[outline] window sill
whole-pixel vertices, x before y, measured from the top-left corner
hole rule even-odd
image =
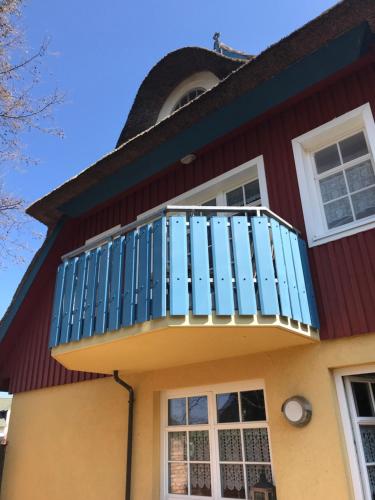
[[[315,236],[308,240],[308,245],[310,248],[331,242],[340,239],[351,236],[355,234],[369,230],[375,228],[375,218],[371,218],[370,220],[367,219],[361,222],[354,225],[350,225],[346,227],[338,228],[327,233],[319,236]]]

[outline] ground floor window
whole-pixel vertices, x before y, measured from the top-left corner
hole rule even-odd
[[[166,393],[163,399],[162,425],[163,439],[163,498],[208,498],[223,499],[228,498],[251,499],[252,487],[264,476],[269,482],[273,482],[271,458],[264,389],[261,384],[250,383],[231,386],[222,386]]]
[[[375,500],[375,367],[367,368],[356,368],[345,370],[338,370],[335,375],[344,430],[348,452],[353,484],[354,495],[356,500]]]

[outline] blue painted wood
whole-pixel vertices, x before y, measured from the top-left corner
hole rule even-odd
[[[171,216],[169,220],[170,244],[170,313],[172,316],[187,315],[189,310],[188,289],[187,254],[187,241],[186,220],[186,216]]]
[[[207,218],[203,216],[194,216],[190,218],[190,233],[191,255],[191,263],[192,269],[191,273],[192,285],[192,306],[194,315],[207,315],[211,314],[211,300],[210,283],[209,262],[208,247],[207,224]]]
[[[289,293],[290,300],[292,312],[292,318],[298,321],[302,321],[302,317],[300,305],[297,285],[294,266],[292,253],[290,241],[290,233],[289,229],[282,225],[280,227],[282,243],[283,247],[284,258],[286,269]]]
[[[278,221],[271,219],[271,225],[272,237],[274,253],[274,257],[276,266],[276,270],[278,282],[278,288],[281,312],[281,315],[287,317],[292,317],[292,313],[289,295],[286,267],[285,265],[283,247],[281,237],[280,229],[280,225]]]
[[[306,242],[302,239],[298,237],[298,241],[301,259],[302,266],[303,270],[308,301],[311,320],[311,325],[315,328],[320,328],[319,318],[313,284],[309,263],[308,258],[307,247]]]
[[[166,317],[166,277],[167,255],[167,234],[166,217],[162,217],[153,223],[153,275],[152,298],[152,317],[155,318]]]
[[[234,304],[231,265],[231,261],[228,232],[228,221],[227,217],[219,217],[215,216],[211,218],[210,224],[212,240],[213,269],[214,275],[215,303],[216,315],[232,315],[234,311]]]
[[[261,311],[263,315],[274,315],[279,314],[279,309],[272,255],[270,242],[268,222],[268,218],[264,216],[259,217],[252,217],[251,222],[257,273],[257,279]]]
[[[240,315],[253,315],[257,313],[257,307],[254,283],[253,268],[250,247],[248,220],[247,216],[233,216],[231,220],[233,255],[235,267],[236,288],[237,292],[238,311]]]
[[[135,318],[135,291],[136,269],[135,263],[137,248],[137,241],[138,235],[136,231],[132,231],[126,235],[125,242],[125,268],[124,287],[123,304],[121,324],[123,326],[130,326],[134,324]]]
[[[93,327],[95,316],[96,294],[97,283],[98,259],[98,255],[99,249],[94,249],[90,251],[87,257],[88,261],[87,266],[87,277],[86,286],[87,290],[85,308],[85,315],[83,325],[82,337],[90,337],[93,332]]]
[[[125,238],[124,236],[120,236],[113,241],[111,252],[110,267],[110,294],[109,301],[108,324],[108,331],[118,330],[120,323],[121,297],[121,285],[123,273],[124,258]]]
[[[78,258],[76,275],[77,275],[74,301],[73,320],[72,326],[71,341],[76,341],[80,340],[82,332],[82,323],[84,302],[85,282],[86,273],[87,253],[82,253]]]
[[[96,311],[95,332],[97,334],[101,334],[105,332],[107,323],[108,288],[109,279],[109,261],[112,242],[110,242],[100,247],[99,265],[98,274],[97,297]]]
[[[71,327],[72,309],[73,296],[75,284],[75,280],[76,264],[78,259],[76,257],[69,260],[67,266],[66,270],[64,291],[63,302],[63,312],[61,328],[60,341],[61,344],[70,342]]]
[[[138,286],[137,303],[136,322],[141,323],[150,319],[150,276],[151,254],[150,242],[151,242],[151,225],[147,225],[140,228],[139,233],[139,248],[138,271]]]
[[[67,262],[62,262],[58,267],[55,286],[53,307],[51,324],[50,329],[50,341],[49,346],[53,347],[59,344],[60,330],[61,323],[62,303],[63,294],[65,277]]]
[[[305,281],[301,259],[298,241],[298,237],[296,233],[290,231],[290,236],[291,246],[297,286],[301,310],[302,322],[306,324],[311,324],[311,320],[306,288]]]

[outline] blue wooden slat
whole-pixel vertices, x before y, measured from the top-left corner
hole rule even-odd
[[[289,229],[282,225],[280,227],[286,270],[290,300],[292,312],[292,318],[298,321],[302,321],[302,316],[300,307],[298,291],[297,286],[294,266],[290,241]]]
[[[172,316],[177,315],[187,315],[189,310],[188,291],[187,255],[187,241],[186,220],[185,216],[173,216],[169,218],[170,238],[170,313]]]
[[[261,311],[263,315],[274,315],[279,314],[279,309],[274,270],[269,234],[268,217],[260,216],[251,218],[251,222],[257,273],[257,279],[260,303]]]
[[[99,334],[104,333],[106,329],[108,297],[109,271],[109,261],[112,243],[111,241],[101,247],[100,251],[99,264],[98,277],[97,300],[96,308],[97,307],[95,327],[95,333]]]
[[[298,291],[301,310],[302,322],[306,324],[311,324],[311,320],[306,288],[305,281],[301,259],[300,251],[298,241],[298,236],[294,232],[290,232],[290,237],[293,260],[296,278],[297,287]]]
[[[166,317],[166,270],[167,256],[166,252],[167,238],[166,217],[163,217],[154,222],[153,227],[153,276],[152,299],[152,317],[155,318]]]
[[[317,307],[312,279],[310,269],[308,258],[306,242],[302,239],[298,237],[298,241],[300,252],[302,265],[305,281],[306,290],[308,299],[311,320],[311,324],[315,329],[320,327]]]
[[[61,324],[62,302],[66,269],[67,265],[67,262],[62,262],[58,267],[55,286],[53,307],[51,324],[50,329],[50,347],[54,347],[59,343],[60,329]]]
[[[190,218],[190,232],[191,254],[191,260],[192,270],[191,274],[192,284],[192,302],[194,315],[207,315],[211,314],[211,302],[210,283],[209,262],[208,247],[207,224],[207,218],[203,216],[194,216]]]
[[[83,328],[82,337],[90,337],[93,332],[93,327],[95,315],[96,290],[97,284],[98,260],[98,255],[99,249],[94,249],[88,254],[87,258],[88,262],[87,267],[86,295],[85,308],[85,315],[83,324]]]
[[[280,302],[281,314],[286,317],[291,317],[292,313],[289,295],[286,267],[285,265],[283,247],[281,237],[280,229],[280,225],[278,221],[271,219],[271,225],[274,255],[276,266],[276,270],[278,282],[278,286],[279,296]]]
[[[72,341],[76,341],[80,340],[82,327],[83,311],[83,306],[85,287],[86,266],[87,256],[88,254],[84,253],[79,256],[77,263],[77,280],[76,284],[74,301],[73,320],[71,339]]]
[[[130,326],[134,324],[135,302],[135,293],[136,263],[135,261],[136,257],[136,249],[138,236],[136,231],[132,231],[126,235],[125,242],[125,267],[124,288],[123,303],[121,325],[124,326]]]
[[[120,320],[121,298],[121,283],[123,272],[125,237],[121,236],[114,240],[112,246],[110,262],[110,293],[109,302],[108,325],[108,330],[112,331],[119,329]]]
[[[239,315],[253,315],[257,313],[257,308],[254,283],[253,270],[250,248],[248,221],[247,216],[233,216],[231,219],[233,254],[235,268],[238,309]]]
[[[139,233],[139,248],[138,271],[138,285],[137,308],[136,321],[139,323],[150,320],[150,274],[151,252],[150,244],[151,236],[151,226],[147,225],[140,228]]]
[[[64,294],[63,301],[63,313],[61,329],[60,342],[61,344],[70,342],[71,325],[72,309],[74,288],[75,286],[75,280],[76,264],[78,259],[76,257],[69,260],[67,266],[65,278]]]
[[[232,315],[234,311],[233,289],[231,267],[231,262],[228,233],[228,217],[218,217],[216,216],[211,218],[210,227],[211,227],[212,245],[214,280],[216,315]]]

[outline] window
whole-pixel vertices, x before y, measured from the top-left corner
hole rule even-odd
[[[269,481],[273,481],[268,429],[264,396],[264,390],[258,385],[251,384],[239,387],[233,386],[201,391],[190,391],[167,394],[164,401],[163,439],[165,452],[163,474],[164,498],[207,498],[224,499],[228,498],[251,499],[251,488],[259,479],[263,472]]]
[[[293,147],[302,203],[310,246],[336,239],[375,226],[375,165],[374,161],[375,141],[375,126],[369,105],[365,105],[293,140]]]
[[[176,111],[177,110],[191,101],[202,94],[206,91],[206,89],[201,87],[199,87],[188,91],[179,99],[173,108],[172,112]]]
[[[175,198],[171,199],[156,207],[139,215],[138,218],[145,217],[152,213],[168,205],[235,206],[269,206],[266,179],[263,158],[264,157],[260,156],[235,168],[190,190]]]

